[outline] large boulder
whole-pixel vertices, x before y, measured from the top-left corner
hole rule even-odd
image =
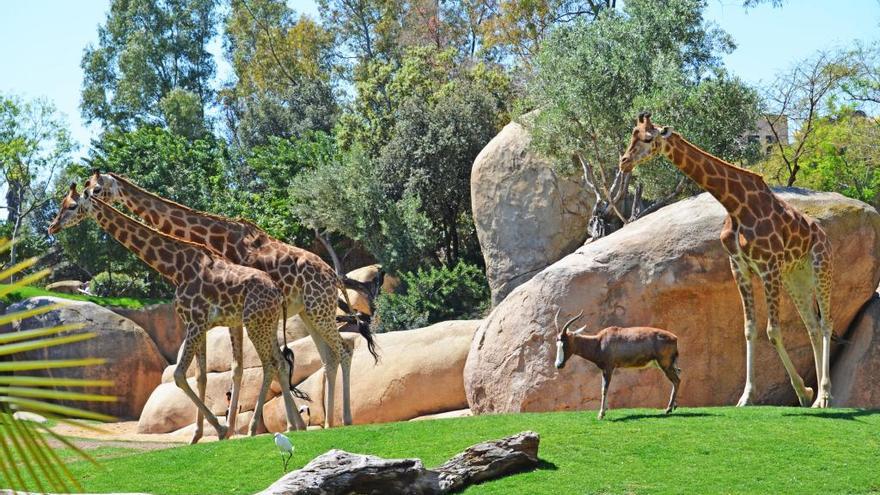
[[[744,386],[745,364],[742,306],[719,235],[726,213],[717,201],[706,193],[662,209],[580,249],[552,265],[510,294],[490,315],[475,336],[464,373],[468,401],[473,413],[541,411],[598,407],[600,379],[596,366],[574,356],[563,370],[557,371],[553,365],[555,354],[553,316],[558,307],[564,316],[584,311],[583,322],[590,333],[611,325],[649,325],[668,329],[678,335],[683,380],[678,403],[688,406],[729,405],[736,402]],[[832,240],[834,263],[832,314],[835,334],[842,335],[864,303],[871,297],[880,280],[880,215],[869,205],[834,194],[791,189],[778,192],[783,199],[817,219]],[[663,375],[655,371],[618,371],[610,389],[610,406],[662,406],[668,398],[669,386]],[[795,404],[795,395],[775,350],[761,331],[755,347],[757,402],[773,404]],[[781,313],[784,342],[799,372],[810,382],[816,382],[810,342],[803,324],[786,295],[782,300]],[[762,289],[756,284],[759,329],[765,328],[766,312]]]
[[[170,362],[176,362],[178,351],[185,337],[185,330],[171,303],[161,303],[147,306],[143,308],[134,309],[124,308],[113,308],[113,311],[133,321],[145,330],[156,344],[165,359]]]
[[[381,265],[377,264],[373,264],[350,271],[345,276],[360,282],[371,283],[375,281],[381,269]],[[348,299],[353,309],[365,314],[371,314],[369,303],[367,296],[353,289],[346,289]],[[400,279],[394,275],[385,274],[382,286],[382,292],[387,293],[393,293],[400,284]],[[343,297],[340,291],[339,297]]]
[[[111,415],[124,419],[137,418],[151,393],[160,382],[162,371],[167,362],[149,335],[140,327],[130,320],[91,302],[66,300],[42,295],[11,305],[7,310],[7,314],[53,304],[63,303],[64,307],[14,323],[9,327],[9,331],[22,331],[59,325],[82,324],[83,329],[64,332],[60,335],[89,332],[97,334],[94,338],[79,342],[20,353],[14,356],[16,360],[106,358],[108,363],[98,366],[63,368],[41,371],[29,371],[28,374],[40,374],[60,378],[80,378],[114,381],[113,387],[97,388],[79,388],[75,390],[118,396],[117,402],[72,402],[67,404]]]
[[[877,292],[864,307],[852,325],[842,350],[835,360],[831,373],[832,387],[832,405],[837,407],[880,408],[880,347],[880,292]]]
[[[537,154],[530,149],[531,136],[527,128],[517,122],[511,122],[485,146],[475,160],[471,174],[471,199],[474,219],[479,240],[485,260],[488,280],[491,289],[493,306],[503,300],[511,290],[528,280],[538,272],[571,252],[585,240],[592,198],[586,191],[579,176],[565,177],[556,172],[550,160]]]
[[[427,414],[456,410],[467,407],[462,378],[462,372],[472,337],[480,320],[462,320],[438,323],[421,329],[380,334],[376,338],[381,360],[375,365],[361,338],[356,339],[351,371],[351,404],[354,424],[373,423],[406,420]],[[313,398],[309,404],[311,415],[310,424],[323,424],[324,418],[322,401],[324,386],[324,373],[322,368],[302,383],[301,388]],[[278,396],[268,404],[265,419],[269,431],[282,431],[286,426],[282,399]],[[337,374],[336,391],[336,424],[341,424],[342,398],[341,372]]]

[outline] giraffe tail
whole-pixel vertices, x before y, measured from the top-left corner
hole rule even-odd
[[[306,401],[311,402],[310,396],[293,385],[293,375],[295,358],[293,350],[288,346],[286,329],[287,313],[287,309],[286,305],[282,305],[283,320],[282,321],[283,333],[284,349],[282,352],[283,357],[288,364],[288,374],[290,390],[295,397]]]
[[[343,295],[345,304],[347,307],[347,312],[357,326],[357,330],[366,341],[368,350],[374,359],[374,364],[378,364],[379,358],[376,348],[376,344],[370,327],[371,315],[364,315],[357,311],[354,311],[348,296],[343,278],[337,275],[337,285]]]

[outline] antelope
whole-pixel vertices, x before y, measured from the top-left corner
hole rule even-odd
[[[553,320],[557,331],[557,349],[555,365],[557,369],[562,369],[569,358],[574,354],[594,363],[602,370],[602,389],[601,402],[598,419],[603,419],[606,411],[607,393],[613,371],[617,368],[645,368],[649,366],[655,366],[662,370],[672,383],[672,392],[665,413],[668,414],[677,407],[675,401],[680,378],[680,370],[676,365],[678,355],[677,337],[669,331],[650,327],[608,327],[593,335],[582,334],[586,327],[582,327],[573,332],[569,332],[568,328],[583,315],[583,311],[566,322],[560,330],[558,323],[559,311],[558,309]]]

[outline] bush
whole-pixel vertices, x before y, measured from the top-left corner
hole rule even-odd
[[[376,300],[377,314],[376,332],[384,332],[417,328],[445,320],[479,318],[488,309],[490,292],[485,275],[479,267],[464,262],[460,262],[451,268],[446,266],[427,269],[419,268],[417,272],[408,272],[401,275],[402,291],[392,294],[381,294]]]
[[[105,271],[93,277],[89,284],[89,291],[94,295],[102,297],[117,297],[146,298],[150,293],[149,286],[144,280],[122,273],[113,273],[112,276],[109,272]]]

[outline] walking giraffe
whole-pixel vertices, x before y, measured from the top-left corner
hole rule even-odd
[[[343,423],[348,426],[352,421],[350,405],[350,370],[352,350],[341,337],[336,325],[337,290],[342,285],[335,271],[317,255],[274,238],[249,221],[224,217],[194,210],[147,191],[118,174],[94,172],[84,185],[85,192],[112,204],[119,202],[163,233],[214,249],[234,263],[254,268],[267,273],[283,292],[288,315],[300,314],[319,352],[325,372],[325,427],[330,427],[334,413],[336,375],[338,368],[342,368],[343,404]],[[377,358],[372,337],[368,328],[358,325],[372,355]]]
[[[229,432],[204,403],[206,384],[205,362],[206,332],[214,326],[245,327],[262,363],[263,381],[249,429],[250,435],[255,435],[262,416],[262,409],[272,378],[276,376],[281,385],[288,423],[301,430],[305,427],[290,393],[289,374],[281,371],[282,360],[277,340],[277,323],[282,311],[283,300],[281,292],[268,275],[252,268],[233,264],[211,249],[165,235],[125,215],[97,198],[86,198],[77,193],[76,184],[71,184],[69,191],[62,201],[58,214],[48,229],[50,234],[75,225],[88,216],[92,217],[99,226],[175,286],[174,308],[186,328],[186,335],[180,350],[174,374],[175,383],[195,404],[199,412],[196,429],[191,442],[195,443],[203,434],[202,416],[216,429],[219,439],[224,439]],[[234,356],[233,369],[233,390],[229,423],[233,425],[242,375],[241,363],[241,333],[233,341]],[[186,380],[187,369],[198,352],[198,395],[193,392]]]
[[[806,407],[813,399],[813,389],[805,387],[785,348],[779,324],[780,289],[784,288],[790,296],[806,326],[813,350],[819,392],[813,407],[828,407],[831,399],[830,366],[830,343],[833,326],[831,316],[832,250],[825,232],[813,219],[801,213],[773,193],[761,176],[726,162],[704,151],[687,141],[669,127],[658,127],[652,124],[649,113],[641,113],[633,131],[630,145],[620,159],[619,168],[625,173],[655,155],[662,154],[722,204],[728,213],[721,235],[721,241],[730,258],[731,266],[742,300],[745,320],[746,354],[746,381],[744,391],[737,405],[742,406],[754,403],[754,342],[756,335],[755,306],[751,282],[753,275],[758,275],[763,285],[768,311],[768,338],[777,350],[801,405]]]

